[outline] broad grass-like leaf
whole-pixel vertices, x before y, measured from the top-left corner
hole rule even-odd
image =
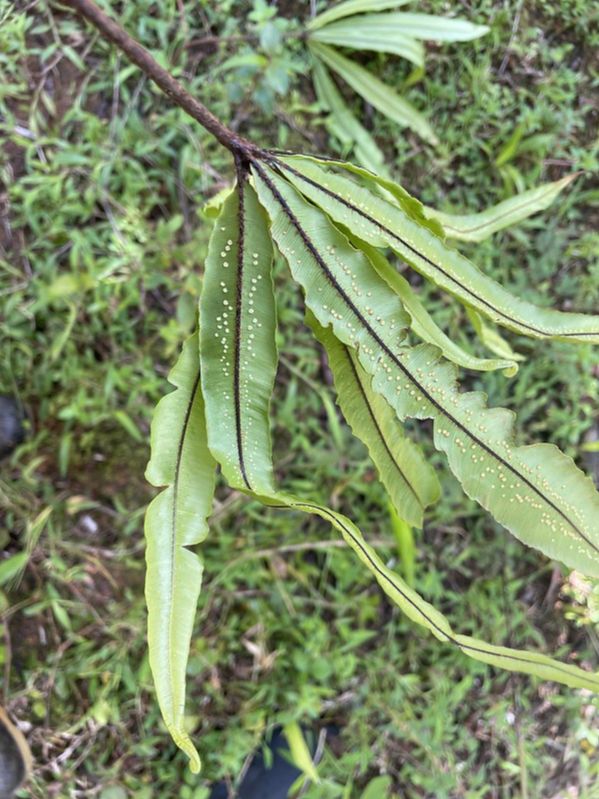
[[[331,134],[339,139],[342,144],[353,151],[356,157],[365,167],[381,174],[385,174],[384,155],[369,132],[358,120],[349,108],[335,85],[327,69],[318,59],[314,59],[313,72],[314,84],[317,96],[322,105],[330,111],[325,120],[326,127]]]
[[[294,277],[303,287],[307,304],[322,326],[331,326],[341,342],[357,350],[362,367],[373,376],[373,389],[383,395],[400,418],[434,419],[435,445],[446,454],[451,468],[468,493],[525,543],[588,574],[599,576],[599,497],[590,479],[553,445],[515,446],[513,439],[513,414],[503,409],[487,409],[484,394],[479,392],[459,393],[454,366],[441,358],[438,349],[426,344],[413,347],[405,346],[405,334],[409,321],[398,297],[372,267],[365,255],[353,248],[345,236],[273,169],[254,164],[253,170],[259,197],[271,217],[273,237],[289,264]]]
[[[467,352],[444,333],[438,326],[405,278],[394,268],[380,251],[361,241],[361,249],[367,256],[379,274],[398,295],[404,308],[411,317],[411,328],[419,338],[438,347],[447,359],[464,368],[479,371],[503,370],[509,378],[517,373],[518,367],[516,360],[521,360],[523,356],[518,356],[510,350],[510,357],[504,351],[501,358],[479,358]],[[477,327],[477,332],[484,344],[488,343]],[[351,243],[357,243],[349,236]]]
[[[443,212],[427,207],[424,211],[428,217],[438,221],[448,237],[461,240],[479,242],[484,240],[499,230],[509,227],[550,206],[561,191],[573,181],[579,174],[574,174],[553,182],[543,184],[533,189],[523,192],[479,213],[456,215]]]
[[[425,140],[432,144],[437,144],[438,140],[425,117],[410,104],[370,72],[326,45],[315,41],[309,40],[309,46],[312,53],[340,76],[345,81],[365,100],[399,125],[410,128]]]
[[[440,486],[433,468],[426,460],[420,448],[406,436],[396,415],[383,397],[372,390],[370,377],[361,366],[354,350],[337,340],[330,328],[323,328],[311,313],[308,321],[317,338],[325,348],[337,391],[339,405],[355,436],[365,444],[394,505],[399,515],[411,524],[421,528],[425,508],[436,501],[440,495]]]
[[[378,14],[362,15],[357,19],[353,18],[345,19],[319,28],[310,34],[310,40],[360,50],[366,50],[390,53],[400,56],[419,66],[424,65],[424,48],[420,42],[408,35],[402,30],[400,22],[394,23],[390,18],[395,15]]]
[[[400,30],[405,35],[419,39],[449,42],[473,40],[482,36],[489,32],[489,26],[474,24],[466,20],[425,14],[400,12],[398,13],[385,13],[376,15],[382,26]]]
[[[312,158],[298,157],[277,157],[277,162],[287,178],[308,198],[322,208],[333,219],[351,230],[353,235],[376,247],[390,247],[412,267],[466,304],[471,306],[497,323],[522,334],[537,338],[560,338],[566,340],[599,344],[599,317],[540,308],[513,295],[481,271],[465,257],[407,215],[402,209],[370,191],[363,185],[325,169]],[[381,185],[386,188],[390,181],[381,181]]]
[[[396,8],[406,4],[409,0],[346,0],[346,2],[339,3],[322,13],[314,17],[309,23],[307,27],[312,30],[319,28],[341,18],[353,15],[380,11],[384,11],[391,8]]]
[[[373,575],[384,592],[413,622],[427,629],[440,641],[457,646],[466,655],[474,659],[502,669],[528,674],[576,688],[584,688],[599,693],[599,675],[561,662],[542,654],[493,645],[475,638],[455,633],[446,617],[433,606],[425,600],[396,573],[387,567],[374,549],[367,543],[358,527],[344,515],[320,504],[306,501],[290,495],[276,494],[267,503],[320,516],[339,531],[346,542]]]
[[[202,385],[205,404],[209,446],[230,485],[243,489],[268,493],[273,491],[269,421],[269,408],[277,362],[275,339],[276,317],[271,271],[273,252],[265,214],[250,184],[243,180],[226,200],[216,221],[207,256],[200,308]]]
[[[208,533],[207,518],[211,511],[214,486],[215,463],[207,447],[204,411],[200,388],[198,338],[197,333],[187,341],[177,363],[169,376],[169,381],[178,388],[162,399],[157,406],[151,428],[151,458],[145,475],[150,483],[165,489],[154,498],[147,510],[145,524],[147,570],[145,592],[148,611],[148,634],[149,658],[158,700],[165,723],[175,742],[189,756],[191,769],[196,772],[200,769],[200,758],[184,727],[185,675],[194,617],[200,590],[203,569],[200,558],[187,547],[200,543]]]

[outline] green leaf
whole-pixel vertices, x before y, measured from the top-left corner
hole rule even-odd
[[[441,358],[438,349],[429,345],[405,346],[405,336],[409,321],[395,292],[381,279],[362,252],[356,251],[336,227],[272,169],[254,164],[253,170],[259,197],[271,217],[273,238],[289,263],[292,274],[305,290],[306,302],[322,326],[330,325],[341,342],[357,350],[361,365],[373,377],[372,388],[383,395],[400,418],[434,419],[435,445],[447,455],[450,467],[468,493],[525,543],[590,575],[599,576],[599,496],[590,479],[553,445],[515,446],[513,439],[513,414],[503,409],[487,409],[484,394],[479,392],[459,393],[454,366]]]
[[[297,722],[290,722],[284,726],[283,731],[288,743],[292,760],[296,767],[301,770],[304,775],[313,782],[318,784],[320,780],[302,731]]]
[[[338,138],[341,143],[349,149],[353,149],[356,158],[366,167],[382,174],[386,171],[384,164],[384,156],[370,133],[358,120],[348,107],[335,85],[327,69],[318,59],[314,59],[313,68],[314,84],[318,100],[324,108],[329,109],[330,113],[325,120],[325,124],[330,134]]]
[[[474,24],[466,20],[425,14],[400,12],[376,15],[381,25],[400,30],[405,35],[419,39],[449,42],[473,40],[482,36],[489,32],[489,26]]]
[[[288,507],[321,516],[339,531],[346,542],[354,551],[362,562],[374,576],[383,591],[413,622],[427,629],[441,641],[458,646],[463,653],[476,660],[507,670],[533,675],[545,680],[552,680],[576,688],[584,688],[599,693],[599,674],[585,671],[578,667],[562,663],[542,654],[493,645],[472,637],[458,634],[454,632],[447,618],[426,601],[397,574],[385,566],[378,554],[365,540],[359,529],[345,516],[321,505],[291,497],[278,496],[278,501],[284,500]]]
[[[410,525],[402,518],[398,515],[397,511],[393,505],[389,503],[389,512],[391,524],[391,528],[395,539],[405,581],[410,587],[414,587],[415,577],[415,569],[416,549],[413,531]]]
[[[383,799],[388,796],[391,788],[392,782],[390,777],[385,775],[386,776],[380,776],[371,780],[359,799]]]
[[[277,158],[276,162],[290,181],[308,198],[319,206],[336,221],[351,229],[353,235],[376,247],[390,247],[411,266],[439,286],[499,324],[533,338],[553,338],[599,344],[599,317],[540,308],[513,295],[477,268],[473,263],[406,214],[401,208],[374,194],[361,184],[325,169],[310,158],[295,156]],[[390,181],[381,181],[381,185],[386,187]]]
[[[421,451],[405,434],[401,425],[392,409],[383,398],[372,390],[370,377],[363,369],[353,351],[334,336],[330,328],[323,328],[311,313],[307,320],[317,338],[325,348],[337,391],[339,405],[355,436],[365,444],[394,505],[400,515],[414,525],[421,528],[424,509],[440,497],[440,487],[434,469],[427,462]]]
[[[417,222],[419,226],[427,228],[438,237],[445,238],[445,233],[440,223],[426,215],[426,209],[418,199],[411,195],[401,186],[388,177],[388,173],[382,173],[367,167],[358,166],[352,163],[334,158],[325,158],[309,155],[297,156],[321,166],[333,167],[355,175],[368,186],[377,191],[382,192],[384,196],[400,207],[408,217]],[[283,156],[290,153],[282,153]]]
[[[401,126],[410,128],[426,141],[432,144],[437,144],[438,140],[424,116],[405,100],[395,93],[391,88],[358,64],[346,58],[328,46],[318,42],[310,41],[309,45],[313,54],[336,72],[365,100],[386,116]]]
[[[19,578],[26,567],[29,559],[30,553],[26,551],[15,554],[5,560],[0,561],[0,586],[3,586],[8,583]]]
[[[215,465],[207,446],[203,403],[201,398],[197,333],[185,343],[180,357],[168,379],[178,389],[162,399],[157,406],[151,428],[151,458],[145,475],[152,485],[165,488],[149,505],[145,520],[146,552],[146,599],[148,610],[148,634],[149,658],[158,700],[165,723],[176,744],[188,755],[192,772],[200,771],[200,758],[184,727],[185,675],[194,618],[201,585],[203,567],[197,555],[188,548],[203,541],[208,531],[207,518],[211,511],[214,486]]]
[[[512,362],[525,360],[524,356],[515,352],[506,340],[495,329],[484,323],[479,313],[473,309],[467,307],[466,311],[469,319],[480,340],[489,350],[493,352],[501,358],[510,359]]]
[[[359,246],[367,256],[378,273],[401,299],[402,305],[411,317],[411,328],[421,339],[438,347],[447,359],[458,365],[471,370],[482,371],[504,370],[505,376],[512,377],[518,372],[517,360],[522,360],[522,356],[516,354],[509,350],[510,356],[504,350],[501,359],[479,358],[469,353],[452,340],[440,329],[426,309],[406,279],[393,267],[379,250],[363,242]],[[492,351],[496,351],[482,334],[477,327],[480,338]],[[354,246],[358,246],[353,237],[349,236]],[[470,315],[472,309],[467,309]],[[486,331],[493,332],[487,327]]]
[[[495,164],[497,167],[501,167],[505,165],[515,157],[518,151],[520,143],[526,130],[526,124],[520,123],[515,129],[509,139],[499,152],[495,159]]]
[[[421,43],[405,33],[400,24],[392,22],[390,18],[396,15],[374,14],[360,16],[358,20],[352,18],[343,20],[319,28],[310,34],[309,39],[315,41],[361,50],[366,50],[390,53],[406,58],[417,66],[422,66],[424,62],[424,49]]]
[[[308,23],[307,27],[310,31],[319,28],[336,20],[347,16],[371,12],[382,11],[391,8],[396,8],[401,6],[408,2],[408,0],[346,0],[346,2],[338,3],[331,8],[315,17]]]
[[[438,221],[448,237],[461,240],[478,242],[482,241],[498,231],[511,226],[536,213],[549,207],[561,191],[581,173],[576,173],[557,181],[544,184],[510,198],[482,212],[470,214],[456,215],[443,212],[430,208],[424,209],[427,216]]]
[[[277,363],[275,340],[276,316],[271,271],[273,252],[266,217],[251,186],[244,180],[226,199],[211,236],[200,303],[202,388],[205,403],[209,446],[230,485],[242,489],[268,493],[273,491],[269,421],[269,407]]]

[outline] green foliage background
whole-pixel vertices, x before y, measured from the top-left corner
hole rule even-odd
[[[152,492],[143,479],[152,409],[166,388],[165,376],[193,323],[210,225],[200,208],[231,176],[228,155],[86,27],[43,1],[15,5],[2,1],[0,11],[0,391],[18,394],[28,414],[29,439],[0,469],[0,542],[8,557],[27,549],[29,560],[22,576],[1,572],[5,703],[26,726],[38,767],[27,795],[204,799],[207,779],[234,776],[269,724],[325,717],[343,726],[337,759],[328,753],[320,770],[328,782],[308,796],[341,797],[349,774],[358,786],[385,771],[405,797],[502,797],[522,795],[523,780],[530,797],[595,796],[599,774],[598,701],[578,692],[490,670],[425,637],[392,609],[349,553],[338,547],[326,525],[307,518],[295,529],[286,514],[269,514],[221,487],[205,554],[206,574],[190,661],[189,722],[200,742],[205,769],[200,779],[191,775],[160,724],[145,652],[142,515]],[[549,211],[476,247],[478,265],[519,294],[566,309],[596,311],[599,299],[598,195],[592,180],[598,169],[597,16],[588,0],[496,4],[480,0],[464,16],[492,27],[481,41],[427,49],[426,78],[408,87],[406,97],[429,116],[442,143],[434,150],[377,115],[375,134],[400,182],[429,205],[456,211],[486,207],[525,187],[581,169],[586,172]],[[213,111],[262,144],[326,151],[331,147],[315,116],[310,85],[301,80],[303,49],[296,37],[310,4],[280,3],[282,40],[263,33],[269,19],[261,3],[140,2],[123,4],[119,18],[128,30],[159,54]],[[597,599],[590,584],[562,580],[558,571],[514,541],[468,501],[432,449],[445,493],[417,540],[416,584],[461,630],[500,643],[585,653],[590,664],[597,655]],[[320,351],[303,325],[303,306],[280,264],[277,279],[283,365],[277,379],[274,434],[279,470],[289,488],[351,512],[391,559],[396,552],[385,498],[362,448],[330,409],[332,393]],[[471,377],[471,385],[485,387],[492,403],[517,408],[526,439],[553,441],[585,466],[583,446],[597,437],[598,358],[591,348],[512,338],[527,360],[511,382],[496,374]],[[454,338],[463,343],[465,320],[455,307],[414,279]],[[401,86],[411,72],[408,63],[375,55],[360,58],[390,84]],[[218,71],[230,55],[263,55],[259,65]],[[421,10],[446,14],[442,0],[430,0]]]

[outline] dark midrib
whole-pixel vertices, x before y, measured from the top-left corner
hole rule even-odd
[[[545,337],[551,337],[546,331],[512,317],[505,313],[461,283],[430,258],[422,253],[372,216],[326,187],[307,177],[284,162],[275,159],[277,166],[288,171],[300,179],[331,197],[338,202],[369,221],[409,250],[415,255],[440,272],[449,280],[477,301],[487,306],[490,310],[499,315],[516,327],[524,327]],[[599,336],[599,331],[593,332],[584,332],[565,332],[556,334],[561,337],[594,337]]]
[[[238,458],[242,478],[247,488],[252,490],[246,471],[243,448],[241,424],[240,379],[240,363],[241,327],[244,269],[245,221],[244,184],[242,179],[239,183],[238,224],[238,241],[236,287],[236,315],[235,322],[234,345],[233,391],[234,397],[236,437]]]
[[[329,282],[333,285],[348,307],[381,348],[401,371],[417,386],[420,391],[436,409],[467,436],[507,469],[515,475],[570,525],[573,530],[595,551],[599,553],[599,547],[592,542],[564,512],[513,466],[477,437],[458,420],[453,417],[419,382],[373,329],[355,306],[329,269],[322,257],[281,194],[261,167],[254,161],[254,166],[262,179],[280,205],[288,219],[296,229],[304,244],[324,272]]]
[[[537,666],[551,668],[569,676],[573,676],[569,670],[558,663],[542,664],[522,656],[493,652],[487,649],[460,642],[455,636],[449,634],[443,629],[430,617],[394,582],[385,571],[381,569],[362,543],[344,523],[327,508],[305,502],[299,504],[319,513],[326,515],[333,524],[339,524],[364,555],[376,573],[399,593],[432,627],[449,641],[461,649],[494,657],[498,657]],[[594,674],[588,672],[587,679],[594,682],[596,678]]]
[[[373,411],[363,384],[352,357],[346,345],[342,345],[346,357],[349,363],[365,405],[367,409],[373,424],[382,443],[390,459],[395,466],[401,477],[421,508],[423,504],[415,489],[399,464],[389,447]]]
[[[173,533],[171,543],[170,580],[172,586],[174,583],[174,572],[176,537],[176,529],[178,502],[178,493],[180,469],[183,453],[184,444],[191,415],[200,382],[201,372],[198,370],[192,389],[185,415],[178,444],[175,466],[175,475],[173,483],[173,503],[171,519]]]

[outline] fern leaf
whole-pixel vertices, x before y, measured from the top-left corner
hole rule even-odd
[[[336,339],[329,328],[323,328],[310,313],[308,321],[317,338],[325,348],[337,391],[339,405],[354,434],[367,446],[370,455],[400,517],[421,528],[424,510],[440,497],[440,487],[434,469],[426,460],[420,449],[405,434],[401,425],[392,409],[383,398],[372,390],[369,376],[361,366],[354,351]]]
[[[439,286],[499,324],[526,335],[537,338],[560,338],[566,340],[599,344],[599,318],[595,316],[561,312],[551,309],[540,308],[513,295],[479,270],[467,259],[410,218],[398,207],[369,191],[366,187],[323,168],[310,159],[299,157],[277,158],[277,163],[286,176],[306,197],[319,206],[334,220],[352,230],[353,235],[376,247],[390,247],[411,266]],[[386,188],[388,180],[381,184]]]
[[[254,165],[253,169],[259,198],[271,217],[273,238],[288,262],[294,276],[304,289],[306,302],[322,326],[331,326],[342,343],[357,349],[361,365],[373,378],[373,388],[384,396],[400,418],[435,419],[435,445],[447,455],[449,463],[465,490],[523,542],[588,574],[599,576],[599,497],[591,481],[553,445],[515,446],[513,439],[513,414],[507,410],[486,408],[484,395],[480,392],[460,393],[457,386],[455,366],[441,359],[438,349],[426,344],[413,347],[404,346],[405,333],[409,322],[398,298],[374,270],[365,255],[354,249],[340,231],[273,169]]]
[[[158,700],[165,723],[176,744],[188,755],[192,772],[200,769],[200,758],[184,727],[185,675],[195,612],[200,591],[203,567],[197,555],[187,548],[201,542],[208,532],[207,518],[211,511],[214,486],[215,464],[207,448],[204,411],[200,388],[198,337],[196,333],[185,344],[180,358],[169,376],[169,381],[178,388],[162,399],[156,408],[151,431],[151,459],[145,472],[149,483],[165,489],[149,504],[145,519],[146,553],[147,566],[145,591],[148,610],[148,632],[149,658]]]
[[[277,363],[275,339],[276,317],[271,271],[273,252],[265,214],[251,185],[244,180],[227,198],[221,209],[210,240],[201,299],[201,354],[202,382],[210,450],[221,466],[226,480],[234,487],[268,493],[273,490],[269,420],[269,407]]]

